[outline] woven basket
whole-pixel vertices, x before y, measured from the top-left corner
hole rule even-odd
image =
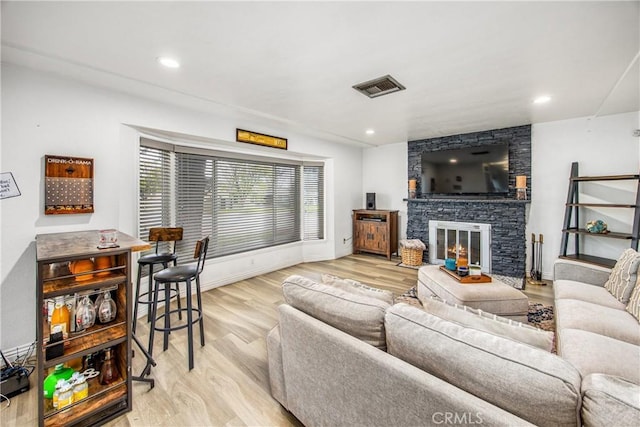
[[[422,265],[423,251],[422,249],[406,248],[402,246],[401,253],[402,263],[406,265],[413,266],[418,266]]]

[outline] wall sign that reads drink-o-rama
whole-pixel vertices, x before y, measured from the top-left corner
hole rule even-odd
[[[45,214],[77,214],[94,212],[93,193],[93,173],[94,159],[84,158],[61,156],[45,155]]]
[[[258,133],[240,129],[236,129],[236,141],[241,142],[255,144],[275,148],[287,150],[288,146],[288,140],[285,138],[277,137]]]

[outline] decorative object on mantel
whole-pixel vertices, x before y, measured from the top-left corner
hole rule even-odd
[[[81,214],[94,212],[93,195],[93,159],[62,156],[45,155],[45,214]]]
[[[527,200],[527,190],[526,192],[527,187],[526,180],[527,182],[527,177],[523,175],[524,176],[516,176],[516,196],[517,200]]]
[[[288,140],[284,138],[267,135],[240,129],[236,129],[236,141],[241,142],[248,143],[286,150],[288,149]]]
[[[607,224],[603,221],[598,219],[599,220],[593,220],[586,223],[586,230],[590,233],[595,233],[604,234],[609,232]]]
[[[11,172],[5,172],[0,174],[0,199],[3,199],[20,196],[21,194],[16,182]]]
[[[408,195],[409,199],[415,199],[416,197],[416,193],[417,181],[416,179],[413,179],[409,180],[409,190]]]

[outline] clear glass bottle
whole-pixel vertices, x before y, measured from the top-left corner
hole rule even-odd
[[[115,362],[113,359],[112,348],[110,348],[105,351],[104,359],[100,368],[100,373],[99,380],[100,384],[107,385],[113,382],[117,379],[118,374],[115,366]]]
[[[66,381],[60,378],[57,382],[53,396],[52,403],[54,408],[56,409],[58,408],[58,404],[59,394],[62,387]]]
[[[58,398],[58,409],[62,409],[67,406],[71,405],[73,402],[73,394],[71,384],[65,381],[60,390]]]
[[[88,385],[85,378],[83,374],[79,374],[74,385],[73,390],[73,402],[77,402],[87,397],[88,397]]]

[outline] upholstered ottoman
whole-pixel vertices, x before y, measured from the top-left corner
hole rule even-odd
[[[467,284],[461,283],[446,273],[441,271],[437,265],[427,265],[419,269],[417,289],[418,298],[422,301],[434,295],[450,303],[467,306],[514,320],[527,323],[528,299],[524,293],[492,277],[492,282],[487,283]]]

